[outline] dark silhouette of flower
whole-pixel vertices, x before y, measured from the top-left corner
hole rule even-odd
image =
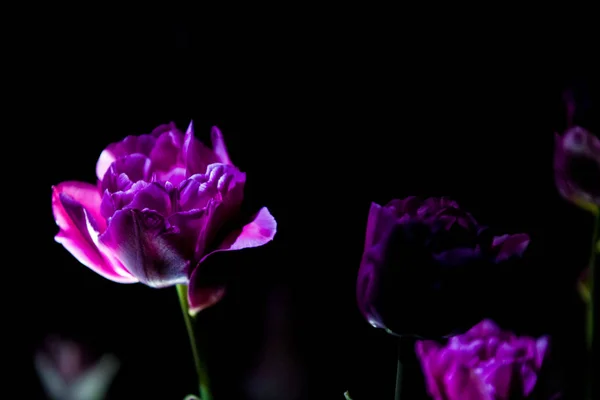
[[[438,337],[468,328],[481,319],[484,306],[485,291],[499,266],[521,256],[529,244],[529,236],[525,234],[493,236],[491,230],[478,224],[472,216],[460,208],[457,203],[447,198],[430,198],[422,201],[414,196],[401,200],[394,200],[385,206],[373,203],[369,213],[364,252],[357,280],[357,297],[360,310],[371,325],[397,335],[416,335],[426,337]]]

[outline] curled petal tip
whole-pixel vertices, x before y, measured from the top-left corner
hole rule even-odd
[[[188,287],[188,305],[189,303],[188,313],[191,317],[195,317],[199,312],[204,310],[212,306],[221,300],[225,294],[225,287],[209,288],[203,288],[198,290]]]
[[[211,135],[214,136],[222,136],[222,132],[221,131],[218,127],[218,126],[215,125],[211,127]]]
[[[230,165],[232,164],[224,140],[221,130],[216,126],[211,127],[211,139],[213,147],[213,150],[222,163]]]
[[[192,135],[193,137],[194,133],[193,120],[190,120],[190,122],[186,131],[186,135]]]

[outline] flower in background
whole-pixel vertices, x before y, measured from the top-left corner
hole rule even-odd
[[[426,337],[440,337],[458,330],[464,330],[482,319],[480,311],[486,308],[483,298],[488,292],[497,269],[492,267],[520,257],[528,246],[529,236],[525,234],[493,236],[490,230],[479,225],[471,215],[460,208],[457,203],[447,198],[431,198],[422,200],[412,196],[402,200],[394,200],[385,206],[373,203],[369,213],[364,251],[357,282],[357,299],[360,310],[371,325],[397,335],[416,335]],[[506,276],[506,271],[501,268],[498,272]]]
[[[417,341],[416,351],[424,373],[428,393],[436,400],[502,400],[526,398],[534,391],[539,373],[548,351],[549,338],[545,337],[537,339],[529,337],[519,337],[509,332],[503,331],[490,320],[484,320],[462,335],[452,337],[445,346],[433,341]]]
[[[555,179],[558,190],[563,197],[577,205],[597,215],[599,211],[600,201],[600,140],[582,127],[576,126],[566,131],[563,136],[555,134],[555,146],[554,163]]]
[[[76,342],[54,338],[48,338],[45,348],[39,350],[35,356],[35,366],[47,395],[54,400],[100,400],[105,398],[109,388],[119,368],[119,361],[114,355],[106,354],[98,358],[92,357],[83,346]]]
[[[125,137],[121,142],[110,144],[101,154],[96,167],[98,185],[72,181],[64,182],[53,187],[52,206],[56,222],[60,229],[56,239],[82,263],[104,277],[119,283],[141,282],[149,286],[158,288],[180,284],[189,284],[188,298],[192,314],[217,302],[225,294],[222,286],[204,287],[199,278],[200,264],[212,253],[261,246],[272,240],[276,232],[276,221],[265,206],[251,218],[243,220],[240,214],[246,176],[231,162],[220,130],[214,126],[211,134],[213,149],[208,148],[194,137],[192,123],[184,135],[171,123],[157,127],[151,134]]]
[[[260,354],[260,361],[247,381],[246,388],[248,398],[254,400],[295,400],[303,397],[301,391],[303,377],[302,370],[294,354],[292,322],[289,313],[291,299],[289,293],[283,288],[276,288],[269,298],[266,319],[264,347]]]

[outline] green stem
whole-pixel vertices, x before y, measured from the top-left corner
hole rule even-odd
[[[600,214],[596,214],[595,219],[592,236],[592,247],[590,256],[589,271],[589,284],[590,300],[587,309],[587,321],[586,338],[589,352],[592,350],[592,345],[594,328],[594,321],[597,320],[594,315],[595,311],[594,306],[595,299],[594,292],[596,275],[595,271],[596,261],[596,242],[598,241],[598,237],[600,224]]]
[[[199,387],[200,395],[202,400],[212,400],[207,371],[201,359],[191,316],[189,314],[189,307],[187,297],[187,285],[176,285],[177,291],[189,338],[197,375],[199,382]]]
[[[395,396],[395,400],[401,400],[402,386],[402,378],[403,368],[401,360],[401,338],[398,338],[398,345],[397,364],[396,377]]]
[[[588,348],[588,359],[589,361],[587,374],[588,378],[588,398],[591,399],[596,394],[597,388],[596,380],[592,377],[593,372],[596,368],[596,361],[594,361],[597,355],[596,347],[598,343],[594,343],[594,331],[598,328],[594,325],[598,322],[597,309],[594,305],[595,301],[595,281],[597,278],[595,269],[596,265],[596,249],[600,226],[600,213],[596,213],[594,223],[592,237],[592,247],[590,256],[589,285],[590,300],[587,306],[587,313],[586,340]]]

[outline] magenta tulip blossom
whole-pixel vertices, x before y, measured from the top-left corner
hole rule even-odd
[[[213,149],[209,148],[195,138],[191,123],[185,135],[172,123],[158,127],[150,134],[127,137],[120,142],[111,144],[102,152],[97,163],[96,172],[99,181],[97,185],[71,181],[61,183],[53,187],[52,206],[55,219],[60,230],[55,239],[82,263],[104,277],[119,283],[139,282],[158,288],[187,283],[190,312],[194,313],[217,302],[224,294],[223,287],[205,287],[199,283],[202,262],[213,253],[261,246],[272,240],[276,232],[277,223],[266,207],[261,209],[251,218],[239,224],[246,176],[230,161],[220,129],[214,127],[211,133]]]
[[[445,346],[433,341],[417,341],[416,352],[421,364],[425,378],[428,393],[435,400],[502,400],[527,398],[534,390],[542,364],[547,355],[549,341],[547,337],[536,339],[529,337],[519,337],[509,332],[503,331],[490,320],[484,320],[462,335],[452,337]]]
[[[555,146],[554,165],[556,185],[561,195],[570,201],[597,214],[600,203],[600,140],[588,131],[580,127],[576,126],[567,131],[563,136],[555,134]]]

